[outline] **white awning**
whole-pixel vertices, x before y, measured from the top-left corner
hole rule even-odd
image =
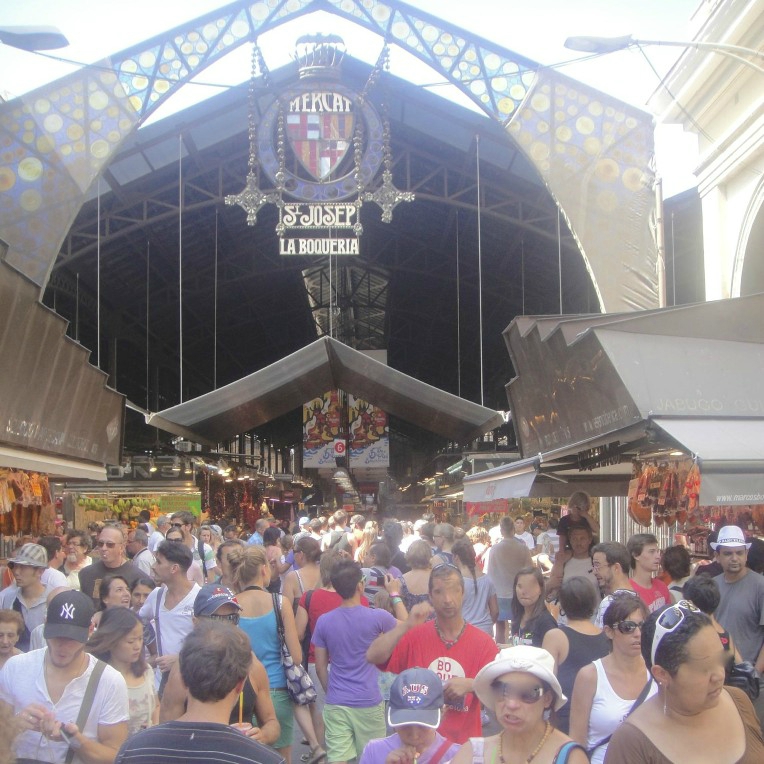
[[[470,476],[464,478],[464,502],[489,502],[499,499],[511,499],[524,498],[530,496],[533,484],[538,474],[538,459],[534,458],[530,460],[522,460],[509,465],[505,465]]]
[[[701,475],[700,506],[764,504],[764,419],[711,418],[707,417],[691,418],[656,417],[651,420],[699,461]]]
[[[45,473],[52,477],[85,479],[103,481],[107,480],[106,468],[101,465],[39,453],[30,452],[12,448],[0,446],[0,465],[5,467]]]
[[[721,461],[730,462],[764,462],[764,419],[710,418],[706,417],[688,418],[652,417],[653,422],[705,463]]]

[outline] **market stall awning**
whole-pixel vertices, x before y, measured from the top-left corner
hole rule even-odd
[[[105,479],[104,464],[120,464],[124,413],[124,397],[107,386],[107,375],[89,362],[90,352],[66,335],[67,321],[39,302],[39,288],[4,262],[0,261],[0,355],[4,362],[0,377],[0,465],[43,472],[63,477]]]
[[[762,492],[764,397],[760,381],[764,362],[764,293],[747,297],[636,313],[568,317],[562,316],[518,317],[503,333],[517,375],[506,387],[522,457],[540,456],[539,472],[565,479],[572,488],[575,480],[591,481],[593,495],[611,495],[597,483],[613,485],[606,468],[667,452],[672,442],[700,459],[702,482],[701,504],[756,503]],[[530,496],[542,491],[538,476],[533,482]]]
[[[764,503],[764,419],[728,419],[712,418],[694,419],[657,417],[651,420],[698,460],[701,476],[699,505],[743,505]]]
[[[80,460],[76,460],[0,446],[0,465],[13,469],[44,473],[53,478],[79,479],[105,481],[107,477],[105,465],[90,464]]]
[[[406,375],[332,338],[324,337],[269,366],[224,387],[155,414],[145,415],[148,424],[202,443],[213,444],[254,428],[297,408],[330,390],[338,388],[370,402],[390,414],[454,441],[465,442],[503,424],[504,418],[500,413],[441,390]]]
[[[629,481],[632,476],[631,464],[627,463],[604,465],[596,469],[581,471],[565,456],[555,457],[550,454],[521,460],[463,478],[465,504],[483,503],[524,498],[566,497],[575,491],[582,490],[594,496],[622,496],[627,494]]]

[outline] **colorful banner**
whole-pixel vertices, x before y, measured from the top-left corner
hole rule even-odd
[[[389,467],[389,436],[387,414],[382,410],[362,399],[349,394],[348,399],[348,413],[349,431],[350,467],[354,468]]]
[[[308,468],[336,467],[334,444],[335,439],[343,436],[340,400],[339,392],[335,390],[326,393],[321,397],[315,398],[303,406],[303,467]]]
[[[491,513],[498,514],[508,514],[509,510],[509,499],[496,499],[496,500],[484,502],[465,502],[464,505],[468,516],[480,516]]]

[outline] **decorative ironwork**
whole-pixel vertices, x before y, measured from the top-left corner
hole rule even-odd
[[[279,192],[261,190],[259,183],[259,164],[257,160],[257,139],[256,106],[257,78],[259,73],[266,87],[269,82],[269,74],[258,43],[254,42],[251,59],[251,73],[248,91],[248,137],[249,141],[248,172],[245,187],[239,194],[225,196],[225,205],[240,205],[247,214],[247,225],[254,226],[257,222],[257,214],[262,207],[267,204],[276,204],[280,206],[281,196]]]

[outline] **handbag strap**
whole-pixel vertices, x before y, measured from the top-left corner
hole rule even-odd
[[[272,595],[274,612],[276,620],[278,632],[281,644],[285,644],[285,632],[281,612],[280,601],[280,595],[273,593]]]
[[[580,749],[586,753],[586,749],[578,743],[571,741],[562,745],[553,759],[553,764],[566,764],[573,750]]]
[[[203,578],[206,584],[208,574],[207,569],[205,558],[204,541],[200,538],[197,543],[198,545],[198,553],[200,557],[203,574]]]
[[[160,657],[163,654],[161,642],[160,621],[159,617],[161,602],[163,591],[161,588],[158,592],[155,604],[155,627],[157,646],[157,653]],[[164,592],[166,595],[166,588]]]
[[[639,695],[623,719],[625,719],[642,704],[647,697],[654,677],[650,676]],[[609,743],[612,736],[612,734],[599,741],[592,747],[587,752],[589,756],[598,748]]]
[[[98,684],[107,664],[97,659],[96,664],[91,674],[87,684],[80,709],[77,718],[76,724],[79,730],[83,733],[86,722],[91,710]],[[75,754],[74,748],[69,747],[65,760],[65,764],[71,764]]]
[[[452,744],[452,743],[449,739],[445,739],[432,756],[430,760],[430,764],[439,764],[446,752]]]

